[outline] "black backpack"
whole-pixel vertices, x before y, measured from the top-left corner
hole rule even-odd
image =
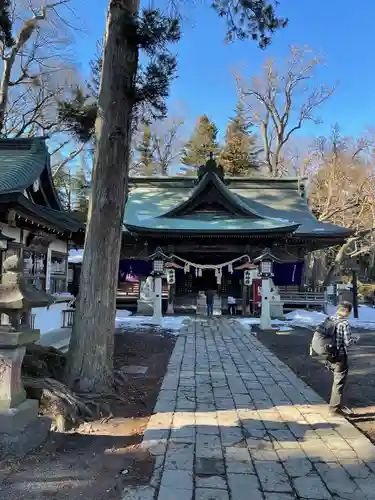
[[[318,355],[322,355],[333,359],[338,355],[336,332],[337,326],[342,320],[329,317],[320,325],[319,325],[314,333],[311,344],[311,349]]]

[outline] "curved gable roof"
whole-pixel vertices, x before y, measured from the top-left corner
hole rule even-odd
[[[159,216],[170,218],[171,217],[181,217],[192,214],[197,206],[201,203],[209,189],[214,189],[217,202],[232,215],[255,218],[264,218],[240,199],[226,187],[224,183],[215,173],[210,172],[205,174],[187,199],[178,204],[171,210]]]
[[[50,156],[46,144],[46,137],[34,137],[35,138],[0,139],[0,195],[15,193],[23,193],[27,191],[31,198],[37,198],[33,201],[39,202],[38,196],[33,194],[32,185],[39,178],[45,197],[44,199],[48,206],[55,210],[61,210],[62,208],[58,197],[54,187],[50,167]]]
[[[206,230],[210,231],[222,224],[223,230],[228,231],[230,223],[237,232],[241,228],[250,230],[251,215],[246,217],[245,213],[252,214],[252,221],[259,220],[270,221],[262,227],[267,232],[277,226],[281,231],[292,230],[295,236],[314,238],[319,239],[323,238],[343,240],[352,234],[352,230],[332,224],[319,222],[313,215],[300,191],[301,181],[297,179],[241,178],[227,178],[225,184],[219,181],[230,194],[232,206],[241,207],[242,215],[222,217],[214,216],[215,222],[208,223],[208,215],[205,219],[201,214],[192,214],[184,215],[184,209],[189,212],[191,199],[198,196],[203,188],[196,184],[195,178],[179,177],[145,178],[134,178],[130,180],[130,185],[129,195],[124,214],[124,225],[128,230],[137,232],[143,229],[160,231],[176,230],[180,227],[187,231],[199,228],[201,232]],[[258,222],[253,228],[262,226]],[[235,219],[236,223],[230,221]]]

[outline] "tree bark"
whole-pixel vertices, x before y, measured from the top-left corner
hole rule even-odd
[[[113,336],[115,323],[116,297],[121,241],[123,215],[127,192],[128,166],[132,111],[134,103],[134,86],[138,60],[138,51],[134,39],[134,24],[139,8],[139,0],[110,0],[109,5],[104,46],[103,65],[99,97],[96,130],[97,145],[92,176],[92,190],[89,211],[79,293],[69,352],[66,374],[66,381],[70,387],[78,388],[82,391],[96,391],[107,390],[112,381],[113,361]]]
[[[5,116],[7,109],[9,97],[9,84],[11,76],[11,72],[15,59],[15,55],[3,61],[4,66],[3,67],[3,71],[0,84],[0,133],[3,131],[5,122]]]

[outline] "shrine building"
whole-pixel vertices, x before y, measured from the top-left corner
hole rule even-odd
[[[0,264],[16,253],[23,261],[24,267],[23,272],[25,279],[38,288],[54,295],[56,303],[50,309],[58,309],[55,328],[60,326],[59,313],[71,298],[67,295],[68,277],[68,251],[70,246],[84,246],[84,224],[73,216],[64,211],[54,186],[50,162],[50,157],[44,136],[34,138],[0,139]],[[43,311],[37,326],[43,330],[44,323],[48,322],[43,314],[47,311]]]
[[[298,290],[302,282],[304,257],[309,252],[343,243],[352,231],[332,224],[319,222],[309,209],[304,180],[293,178],[225,177],[222,169],[211,157],[205,165],[199,168],[196,177],[179,176],[151,178],[137,177],[130,180],[129,194],[124,216],[124,228],[120,264],[120,280],[119,289],[129,290],[150,275],[153,265],[147,258],[158,248],[171,259],[168,265],[175,269],[174,285],[163,284],[164,297],[173,303],[174,310],[193,308],[199,293],[211,289],[217,290],[225,310],[228,295],[235,297],[237,302],[244,306],[251,298],[244,282],[244,269],[251,268],[253,261],[268,249],[275,258],[273,283],[280,288],[293,287]]]

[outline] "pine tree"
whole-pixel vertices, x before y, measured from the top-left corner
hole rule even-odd
[[[85,255],[82,265],[80,290],[69,347],[69,355],[65,370],[66,382],[77,391],[108,392],[113,386],[113,333],[116,308],[116,293],[124,210],[128,189],[128,173],[133,115],[140,103],[148,102],[159,115],[165,115],[170,80],[175,75],[176,59],[166,50],[168,43],[179,40],[180,35],[178,19],[163,19],[159,12],[149,12],[140,17],[140,1],[120,0],[109,0],[96,125],[96,149],[94,157],[92,190],[90,207],[85,239]],[[212,5],[221,17],[228,18],[228,39],[250,37],[262,46],[266,44],[269,34],[274,32],[282,21],[277,18],[268,0],[247,0],[239,10],[237,3],[225,0],[215,0]],[[142,48],[149,57],[151,62],[145,69],[139,65],[139,52]]]
[[[11,4],[10,0],[3,0],[0,4],[0,42],[6,46],[11,46],[13,42],[12,29],[11,8]]]
[[[250,126],[245,115],[245,107],[240,100],[236,107],[236,113],[228,125],[225,138],[225,145],[220,157],[220,163],[223,167],[226,174],[230,176],[247,176],[252,175],[257,172],[258,168],[256,158],[257,154],[256,149],[256,139],[249,130]]]
[[[143,125],[142,134],[139,142],[136,146],[136,158],[134,171],[135,169],[138,174],[147,175],[153,175],[155,172],[154,150],[153,137],[151,129],[148,123]]]
[[[73,182],[74,210],[82,213],[87,215],[88,211],[89,200],[88,195],[88,190],[90,183],[89,178],[88,180],[87,170],[84,164],[79,167],[74,177]]]
[[[59,169],[57,173],[53,178],[54,186],[57,192],[60,201],[65,211],[72,211],[71,201],[72,187],[72,176],[69,168],[65,164],[65,166]]]
[[[219,146],[217,139],[218,130],[215,124],[209,119],[207,115],[202,115],[199,119],[191,138],[184,146],[181,159],[181,163],[191,168],[185,169],[185,173],[189,174],[196,170],[199,166],[204,164],[211,152],[216,156],[219,152]]]

